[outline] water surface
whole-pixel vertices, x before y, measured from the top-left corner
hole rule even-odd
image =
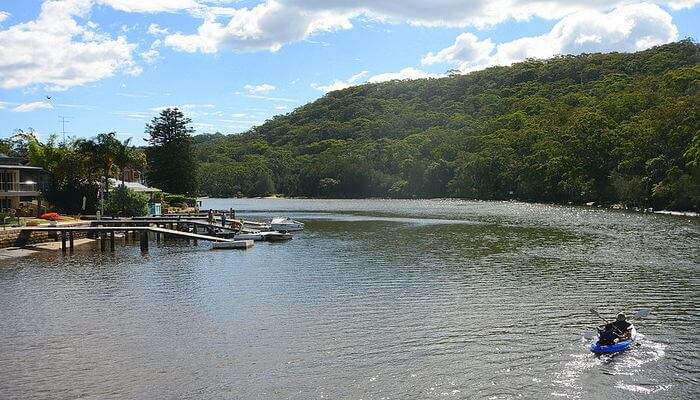
[[[689,218],[517,203],[454,201],[209,199],[204,207],[237,209],[238,214],[256,220],[284,214],[305,221],[307,229],[285,244],[260,243],[248,251],[210,251],[210,244],[172,241],[154,245],[146,256],[135,246],[118,246],[115,255],[85,248],[70,256],[50,254],[4,262],[0,270],[0,398],[320,398],[382,399],[387,398],[670,398],[698,398],[698,274],[700,263],[700,222]],[[583,333],[598,323],[586,310],[592,306],[609,315],[642,307],[652,308],[652,316],[635,322],[641,334],[638,347],[616,357],[597,357],[588,352]]]

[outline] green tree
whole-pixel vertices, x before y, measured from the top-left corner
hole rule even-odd
[[[98,134],[95,138],[87,139],[82,139],[77,142],[77,148],[80,153],[90,161],[89,165],[100,177],[103,182],[102,186],[105,192],[105,197],[108,198],[109,194],[109,178],[116,160],[121,143],[117,140],[114,132]]]
[[[100,175],[95,168],[91,158],[79,151],[77,142],[62,142],[58,145],[56,135],[49,137],[46,143],[42,143],[34,137],[26,137],[26,146],[29,160],[32,165],[41,167],[49,173],[49,183],[43,194],[49,202],[57,207],[60,212],[77,213],[85,212],[92,213],[96,210],[98,186]],[[82,209],[83,197],[86,201],[86,208]]]
[[[146,133],[149,137],[148,141],[150,146],[146,150],[146,156],[149,168],[147,176],[150,184],[168,193],[183,194],[194,194],[196,190],[196,174],[197,164],[191,134],[195,131],[190,125],[192,120],[186,117],[178,108],[166,108],[146,126]]]
[[[114,160],[115,164],[119,170],[119,175],[123,186],[125,179],[125,171],[127,167],[139,169],[145,166],[146,162],[144,153],[138,150],[133,146],[131,144],[131,137],[122,142],[119,142],[116,146],[115,158]]]
[[[122,185],[116,188],[108,200],[105,204],[105,212],[112,215],[117,216],[130,217],[147,215],[148,211],[148,197],[143,194],[135,192]]]

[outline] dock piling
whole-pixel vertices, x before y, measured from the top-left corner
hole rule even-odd
[[[61,236],[61,245],[62,253],[65,254],[66,254],[67,250],[66,235],[66,231],[62,231],[60,232]]]
[[[115,252],[115,234],[114,230],[113,230],[109,232],[110,240],[110,250],[111,252]]]
[[[71,254],[74,252],[74,236],[73,231],[69,231],[68,233],[69,243],[69,250]]]
[[[140,248],[142,252],[147,252],[148,250],[148,231],[141,231],[140,234]]]

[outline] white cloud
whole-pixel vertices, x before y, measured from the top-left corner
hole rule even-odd
[[[121,92],[117,92],[116,95],[119,96],[131,98],[147,98],[152,96],[156,94],[154,93],[133,93]],[[126,87],[123,85],[122,83],[122,87]]]
[[[321,85],[316,83],[312,83],[311,86],[313,88],[325,92],[329,92],[337,90],[341,90],[357,84],[364,78],[368,75],[368,71],[361,71],[361,72],[352,76],[345,81],[337,80],[327,85]]]
[[[204,19],[195,33],[174,33],[166,37],[165,44],[181,51],[190,52],[215,53],[223,49],[242,52],[263,50],[276,51],[288,43],[304,40],[319,33],[352,28],[352,21],[358,17],[386,23],[406,23],[423,26],[482,27],[494,25],[511,20],[526,20],[536,17],[550,20],[557,19],[579,12],[607,12],[616,5],[630,3],[625,0],[589,0],[585,1],[559,0],[390,0],[265,0],[250,8],[240,8],[221,6],[202,6],[191,13]],[[675,8],[691,7],[700,0],[649,0]],[[217,1],[213,4],[225,4]]]
[[[270,101],[283,102],[294,103],[298,103],[298,100],[292,99],[291,98],[275,97],[259,95],[250,94],[246,97],[257,99],[265,100]]]
[[[85,17],[92,6],[91,0],[51,0],[43,3],[38,19],[14,25],[5,30],[0,30],[0,88],[9,89],[37,84],[45,84],[50,89],[58,90],[99,80],[111,76],[118,71],[137,75],[140,71],[132,59],[132,52],[137,45],[128,43],[124,36],[113,39],[97,31],[94,23],[79,24],[76,19]]]
[[[193,0],[96,0],[101,4],[107,5],[117,10],[127,12],[146,13],[169,12],[174,12],[186,10],[196,10],[202,8],[202,5]]]
[[[112,114],[119,116],[125,119],[137,121],[145,120],[150,119],[154,116],[152,112],[132,111],[113,111]]]
[[[0,23],[4,21],[10,17],[11,15],[10,13],[0,10]]]
[[[166,109],[171,108],[177,108],[183,111],[196,112],[195,110],[200,109],[213,109],[217,106],[213,104],[204,103],[200,104],[194,103],[192,104],[170,105],[165,105],[157,107],[150,108],[149,110],[153,112],[159,112]]]
[[[147,33],[156,36],[165,35],[169,33],[169,30],[155,23],[151,23],[147,29]]]
[[[206,131],[212,131],[216,128],[215,127],[213,124],[209,123],[200,122],[196,122],[192,124],[195,128],[196,129]]]
[[[161,43],[161,39],[155,39],[148,50],[140,53],[141,58],[147,63],[153,63],[159,58],[160,54],[159,50]]]
[[[430,74],[424,71],[411,67],[407,67],[398,72],[390,73],[386,73],[373,76],[368,79],[368,82],[372,83],[376,83],[394,80],[408,80],[421,79],[435,77],[439,77],[439,75],[434,74]]]
[[[362,82],[377,83],[395,80],[407,80],[429,78],[434,77],[438,77],[441,75],[431,74],[424,71],[411,67],[408,67],[396,72],[385,73],[372,76],[367,79],[364,79],[369,75],[368,71],[363,71],[350,77],[346,81],[336,80],[332,83],[327,85],[322,85],[314,83],[310,84],[312,88],[325,92],[329,92],[337,90],[341,90],[351,86],[361,84]]]
[[[211,109],[216,107],[216,105],[208,103],[200,103],[196,104],[184,104],[179,107],[182,109],[194,109],[198,108]]]
[[[277,51],[286,43],[302,40],[315,33],[331,31],[339,29],[348,29],[352,27],[350,21],[351,15],[322,10],[314,11],[309,11],[303,8],[287,5],[275,0],[268,0],[251,8],[229,9],[226,15],[230,16],[228,23],[224,25],[218,21],[219,14],[210,12],[195,34],[190,35],[178,33],[167,36],[165,42],[169,46],[185,52],[193,52],[214,53],[222,49],[227,49],[241,52],[262,50]]]
[[[700,0],[676,0],[674,1],[669,1],[668,4],[671,9],[676,10],[693,8],[696,5],[700,3]]]
[[[270,92],[275,90],[276,88],[275,86],[265,83],[264,84],[256,85],[252,85],[248,84],[244,86],[244,88],[248,94],[262,94]]]
[[[434,54],[430,53],[423,57],[423,64],[446,63],[456,65],[463,73],[496,65],[508,65],[529,58],[549,58],[559,54],[573,54],[618,51],[633,52],[676,40],[678,33],[671,16],[657,5],[649,4],[622,5],[606,13],[595,11],[581,12],[569,15],[560,20],[546,35],[526,37],[495,45],[488,39],[480,41],[473,35],[468,33],[460,35],[454,44]]]
[[[535,17],[547,19],[558,19],[575,12],[586,10],[609,10],[617,5],[628,4],[626,0],[589,0],[583,1],[561,0],[405,0],[398,1],[394,0],[279,0],[287,6],[295,6],[310,11],[330,11],[360,15],[388,22],[407,22],[412,25],[429,26],[446,26],[459,27],[472,26],[481,27],[498,24],[508,20],[525,20]],[[694,6],[699,0],[648,0],[651,2],[680,8]]]
[[[463,33],[457,37],[454,44],[442,50],[435,54],[431,53],[424,56],[421,61],[423,65],[432,65],[438,63],[452,62],[456,60],[472,60],[474,63],[487,59],[493,50],[495,46],[489,39],[480,42],[477,37],[471,33]]]
[[[40,109],[52,109],[54,108],[50,103],[42,101],[37,102],[25,103],[18,106],[12,109],[12,111],[17,112],[29,112]]]

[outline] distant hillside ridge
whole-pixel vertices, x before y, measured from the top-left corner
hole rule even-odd
[[[259,196],[277,192],[289,196],[352,198],[375,197],[416,198],[450,197],[492,200],[517,199],[527,201],[579,204],[589,202],[680,210],[700,209],[700,126],[698,122],[700,99],[700,46],[689,39],[634,53],[587,54],[529,61],[450,77],[366,84],[335,91],[288,114],[275,117],[243,134],[195,136],[200,193],[209,196]]]

